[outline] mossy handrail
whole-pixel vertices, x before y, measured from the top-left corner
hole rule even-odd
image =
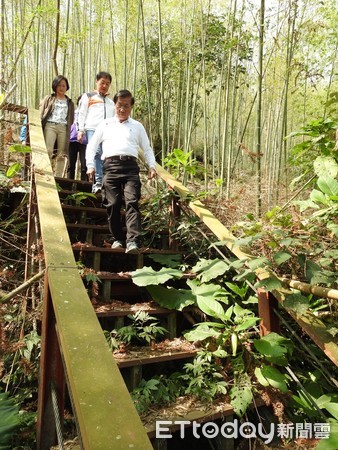
[[[133,404],[129,393],[107,343],[84,286],[77,267],[67,230],[49,157],[46,149],[38,110],[28,109],[30,141],[32,155],[32,171],[35,181],[36,197],[44,254],[46,272],[45,281],[45,299],[50,298],[55,319],[55,327],[71,400],[78,427],[81,448],[90,450],[127,449],[150,450],[152,446],[146,432]],[[46,434],[51,419],[45,417],[44,409],[50,401],[49,393],[43,392],[38,403],[40,408],[38,422],[40,426],[37,437],[37,448],[42,449],[49,448],[50,443]],[[41,360],[48,363],[48,343],[42,341]],[[48,383],[45,375],[41,373],[39,391]]]

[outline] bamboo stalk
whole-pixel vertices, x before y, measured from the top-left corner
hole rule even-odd
[[[44,276],[44,274],[45,270],[43,270],[22,284],[11,292],[1,297],[0,298],[0,303],[6,303],[18,294],[25,289],[29,287]]]

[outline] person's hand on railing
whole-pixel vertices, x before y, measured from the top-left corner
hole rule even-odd
[[[154,168],[150,168],[148,171],[148,180],[150,180],[156,178],[156,170]]]
[[[95,169],[93,168],[88,168],[86,174],[87,172],[89,182],[92,182],[94,178],[95,173]]]

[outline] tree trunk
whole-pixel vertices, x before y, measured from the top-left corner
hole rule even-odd
[[[256,139],[256,160],[257,188],[256,209],[257,217],[261,217],[261,151],[261,147],[262,129],[261,125],[262,121],[262,91],[263,69],[263,59],[264,37],[265,4],[265,0],[261,0],[260,11],[259,43],[259,52],[258,71],[257,104],[256,131],[257,132]]]

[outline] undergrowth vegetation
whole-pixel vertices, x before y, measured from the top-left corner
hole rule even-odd
[[[266,291],[285,290],[287,285],[283,279],[295,279],[323,287],[337,288],[338,253],[336,249],[338,234],[338,174],[337,153],[330,134],[335,125],[328,120],[311,124],[300,132],[310,137],[294,148],[294,164],[302,164],[302,180],[307,173],[311,179],[305,182],[302,196],[257,218],[248,212],[242,220],[232,224],[231,231],[237,238],[237,245],[251,255],[241,261],[235,258],[192,213],[188,206],[188,200],[208,198],[216,192],[203,192],[182,201],[160,183],[152,195],[144,199],[142,205],[145,245],[161,248],[162,230],[168,230],[171,240],[177,240],[183,248],[186,258],[182,261],[172,256],[153,255],[154,266],[136,270],[132,275],[135,284],[146,288],[155,302],[166,308],[186,312],[194,325],[183,334],[186,340],[195,344],[198,349],[196,357],[179,371],[143,380],[132,393],[136,408],[142,416],[157,404],[168,404],[179,396],[192,396],[208,402],[223,399],[230,403],[239,417],[246,417],[248,407],[258,396],[273,409],[279,423],[331,423],[331,438],[319,443],[318,448],[338,448],[338,376],[337,369],[283,309],[279,311],[282,332],[260,337],[257,289],[263,287]],[[32,448],[33,444],[40,348],[39,324],[41,304],[37,301],[33,310],[31,297],[18,295],[10,304],[2,305],[0,418],[8,448]],[[5,292],[13,290],[22,280],[25,266],[25,222],[21,216],[24,210],[21,204],[14,214],[1,216],[1,246],[0,289]],[[299,316],[309,311],[325,322],[333,341],[337,338],[337,300],[305,294],[293,289],[288,292],[284,303]],[[154,318],[142,312],[129,317],[131,324],[106,335],[112,347],[133,342],[149,344],[166,336],[167,330]],[[199,167],[177,149],[172,157],[166,161],[169,168],[184,181],[197,173]],[[173,221],[168,206],[179,202],[181,216]],[[97,275],[80,266],[84,275],[99,283]],[[259,268],[270,275],[262,281],[256,281]],[[182,281],[182,288],[172,287],[175,280]],[[18,168],[7,177],[17,177]],[[1,406],[8,412],[5,422]],[[5,195],[6,189],[2,186],[1,192]],[[28,447],[20,446],[24,440]]]

